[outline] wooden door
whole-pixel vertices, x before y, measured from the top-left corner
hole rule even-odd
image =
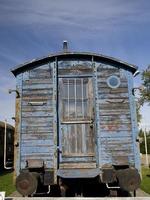
[[[59,124],[60,128],[59,133],[60,142],[59,146],[60,150],[60,162],[83,162],[81,163],[95,160],[95,156],[94,133],[94,127],[93,104],[93,82],[91,77],[83,77],[81,78],[73,77],[71,78],[59,78]]]

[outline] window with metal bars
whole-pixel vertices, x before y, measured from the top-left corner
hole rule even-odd
[[[90,78],[61,78],[60,85],[60,93],[62,102],[61,111],[62,121],[87,121],[92,119],[92,102],[93,98],[92,79]]]

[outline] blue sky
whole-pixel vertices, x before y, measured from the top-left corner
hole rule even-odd
[[[15,100],[15,94],[8,95],[8,88],[15,88],[15,79],[10,71],[11,68],[19,64],[33,59],[39,57],[45,56],[51,53],[61,51],[62,49],[62,40],[68,40],[70,50],[77,51],[91,51],[118,58],[138,66],[140,71],[146,68],[150,62],[150,1],[148,0],[94,0],[22,0],[0,0],[0,84],[0,120],[7,118],[10,123],[13,123],[10,117],[14,116]],[[149,114],[150,110],[150,106],[145,106],[141,109],[143,116],[143,122],[150,124]],[[135,79],[135,86],[140,85],[140,76]]]

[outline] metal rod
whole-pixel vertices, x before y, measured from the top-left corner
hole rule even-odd
[[[84,100],[83,87],[83,77],[81,80],[82,95],[82,116],[84,120],[84,103],[83,98]]]
[[[106,187],[109,189],[119,189],[121,187],[117,186],[109,186],[107,182],[106,184]]]
[[[69,105],[70,107],[69,102],[69,95],[70,97],[69,88],[69,78],[68,81],[68,120],[70,115],[70,110]]]
[[[28,105],[37,106],[42,106],[48,104],[45,102],[28,102]]]
[[[6,164],[6,157],[7,143],[7,121],[5,118],[5,122],[4,135],[4,169],[9,169],[7,170],[14,168],[12,167],[7,167]]]
[[[76,77],[75,80],[74,88],[75,92],[75,118],[77,121],[76,117],[77,119],[77,114],[76,105],[77,101],[76,103],[76,94],[77,96],[76,91]]]

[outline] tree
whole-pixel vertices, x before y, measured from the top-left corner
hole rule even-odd
[[[142,129],[140,129],[139,134],[140,139],[141,137],[140,148],[140,152],[143,154],[145,154],[145,146],[144,133]],[[148,132],[146,132],[147,144],[147,149],[149,155],[150,153],[150,131]]]
[[[136,102],[136,108],[137,120],[138,124],[141,122],[142,116],[140,112],[141,104],[140,106],[139,102]]]
[[[140,104],[143,105],[145,103],[149,103],[150,105],[150,64],[147,69],[142,72],[142,82],[143,88],[140,93],[141,93],[140,96]]]

